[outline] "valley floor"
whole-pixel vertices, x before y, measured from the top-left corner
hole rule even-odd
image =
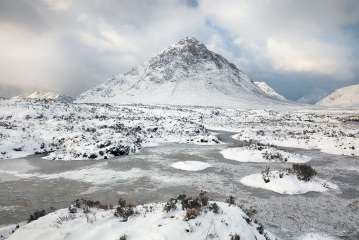
[[[0,225],[15,223],[25,220],[29,213],[37,209],[62,208],[68,206],[71,201],[79,196],[114,203],[121,196],[140,204],[163,201],[179,193],[195,193],[202,189],[208,191],[211,199],[223,201],[228,195],[233,195],[244,209],[256,208],[255,217],[271,232],[282,239],[337,239],[341,238],[354,239],[358,238],[359,180],[359,134],[358,111],[300,110],[243,110],[233,109],[166,106],[133,106],[71,104],[31,101],[11,101],[0,101],[0,209]],[[290,176],[274,180],[267,186],[260,178],[253,180],[268,165],[273,172],[290,167],[292,163],[307,163],[317,170],[318,175],[308,186]],[[243,184],[243,178],[252,179],[250,184]],[[48,160],[71,160],[67,161],[52,161]]]

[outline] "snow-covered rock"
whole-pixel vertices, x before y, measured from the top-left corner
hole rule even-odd
[[[338,187],[334,184],[319,178],[315,177],[308,181],[299,180],[297,176],[294,174],[285,173],[280,171],[271,171],[269,174],[269,182],[265,182],[262,173],[254,174],[241,178],[240,181],[243,185],[256,188],[260,188],[276,192],[282,194],[303,194],[309,192],[324,192],[330,189],[338,189]]]
[[[171,167],[182,170],[189,171],[201,171],[206,169],[210,167],[211,167],[211,165],[207,163],[199,161],[179,161],[172,164],[171,163]]]
[[[318,102],[317,105],[323,106],[342,107],[359,107],[359,84],[355,84],[357,85],[352,85],[338,89],[333,92]]]
[[[254,82],[264,93],[270,97],[271,97],[275,99],[283,101],[287,101],[287,99],[283,96],[277,92],[270,86],[265,82],[264,81],[260,82],[256,81],[257,82]]]
[[[104,210],[96,208],[91,208],[85,213],[82,209],[72,206],[71,209],[62,209],[49,214],[21,227],[14,234],[9,237],[9,240],[21,240],[25,239],[30,240],[76,240],[80,239],[85,240],[114,240],[118,239],[139,240],[157,240],[161,239],[182,240],[215,239],[267,240],[276,239],[273,235],[268,232],[260,225],[251,220],[239,207],[220,202],[209,202],[210,205],[215,203],[219,207],[218,214],[206,207],[202,209],[199,215],[193,219],[186,220],[186,210],[182,210],[181,204],[177,204],[175,208],[168,211],[164,211],[165,203],[161,203],[141,205],[134,208],[134,214],[124,221],[121,218],[114,216],[115,210]],[[240,238],[230,238],[237,233]]]
[[[207,49],[204,44],[193,38],[185,38],[174,45],[166,49],[142,65],[134,68],[127,73],[118,75],[106,82],[81,94],[76,101],[82,103],[111,103],[130,104],[134,103],[149,104],[195,105],[212,106],[249,106],[255,104],[277,104],[278,102],[269,97],[251,81],[248,76],[241,71],[238,67],[221,56]]]
[[[276,149],[272,147],[264,146],[258,146],[256,147],[251,146],[247,147],[229,148],[220,151],[224,158],[236,161],[243,162],[281,162],[300,163],[304,163],[310,161],[311,159],[310,157],[298,154],[286,152],[286,151]]]

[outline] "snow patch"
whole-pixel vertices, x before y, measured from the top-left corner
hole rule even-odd
[[[321,179],[317,177],[312,178],[310,181],[302,181],[298,179],[296,175],[290,174],[286,175],[285,173],[283,177],[279,177],[279,171],[272,171],[270,174],[270,182],[266,183],[263,178],[262,174],[254,174],[241,178],[240,182],[244,185],[251,187],[264,189],[276,192],[282,194],[287,194],[291,195],[298,194],[303,194],[309,192],[324,192],[330,189],[338,190],[338,186],[334,184]]]
[[[182,170],[187,171],[201,171],[206,169],[210,167],[211,167],[211,165],[207,163],[199,161],[178,161],[180,162],[176,162],[172,164],[171,163],[171,167]]]
[[[260,149],[254,149],[250,147],[240,147],[236,148],[229,148],[225,149],[220,152],[224,158],[231,160],[242,162],[259,162],[257,163],[266,162],[281,162],[300,163],[304,163],[309,161],[312,159],[308,156],[304,156],[299,154],[291,153],[270,147],[264,147]]]

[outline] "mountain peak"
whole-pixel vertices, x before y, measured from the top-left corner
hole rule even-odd
[[[222,56],[210,50],[201,42],[195,38],[191,37],[186,37],[164,50],[141,65],[134,68],[128,72],[114,77],[109,81],[85,92],[78,97],[77,102],[115,102],[126,103],[161,104],[188,105],[221,106],[231,106],[250,102],[252,103],[267,102],[273,100],[250,81],[249,77],[245,74],[234,64],[230,62]]]
[[[187,37],[182,39],[175,44],[162,51],[161,53],[154,57],[149,60],[149,67],[152,69],[165,68],[163,67],[169,66],[171,70],[166,69],[171,72],[174,70],[184,69],[186,73],[189,69],[193,69],[200,64],[204,64],[208,65],[213,64],[219,69],[221,69],[227,66],[231,67],[234,71],[238,72],[239,71],[235,65],[229,62],[221,56],[207,49],[206,45],[193,37]]]
[[[176,46],[194,46],[205,47],[205,45],[197,39],[193,37],[186,37],[178,41],[175,45]]]

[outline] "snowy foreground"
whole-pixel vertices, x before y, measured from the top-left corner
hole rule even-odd
[[[111,209],[106,210],[95,207],[88,208],[87,206],[78,208],[73,206],[68,209],[62,209],[51,213],[19,228],[7,239],[12,240],[48,240],[50,235],[52,240],[67,240],[74,239],[99,240],[123,240],[127,239],[140,240],[144,239],[149,240],[168,239],[175,240],[222,239],[235,240],[239,239],[244,240],[264,240],[277,239],[265,230],[261,224],[250,218],[237,206],[221,202],[207,202],[199,208],[189,208],[182,210],[183,204],[167,202],[137,206],[138,207],[119,207],[115,210]],[[130,212],[131,216],[127,217],[126,212]],[[122,215],[126,215],[125,219]]]
[[[1,100],[0,105],[0,159],[22,157],[33,154],[46,153],[45,159],[64,160],[89,159],[105,159],[133,153],[146,146],[169,142],[175,142],[197,144],[218,144],[222,142],[209,129],[214,129],[232,131],[236,133],[235,138],[243,141],[256,142],[266,145],[272,145],[310,149],[317,149],[328,153],[359,156],[359,133],[357,121],[358,112],[352,111],[326,111],[270,110],[242,110],[226,108],[187,107],[173,106],[155,106],[133,105],[126,106],[102,104],[76,104],[47,101],[19,100]],[[296,162],[295,158],[289,157],[288,161]]]

